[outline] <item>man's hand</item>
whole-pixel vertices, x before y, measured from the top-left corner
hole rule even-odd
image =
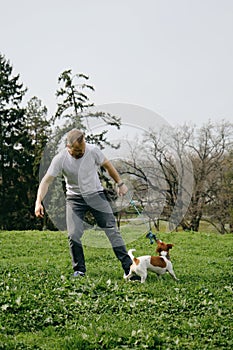
[[[38,217],[43,218],[44,214],[44,208],[42,204],[42,202],[48,190],[49,185],[53,182],[54,178],[54,177],[49,175],[45,175],[41,181],[41,182],[38,189],[37,197],[35,205],[35,213],[36,217]]]
[[[119,196],[121,196],[125,195],[128,191],[128,187],[123,183],[121,185],[120,183],[120,187],[118,184],[117,188],[117,192]]]
[[[113,180],[114,180],[117,185],[117,193],[120,197],[121,196],[125,195],[128,191],[128,189],[126,185],[122,182],[120,176],[118,172],[111,162],[107,159],[105,159],[105,160],[102,164],[102,165],[108,172],[108,173]]]
[[[42,204],[41,203],[37,203],[36,201],[35,209],[35,213],[36,217],[38,217],[43,218],[44,216],[44,208]]]

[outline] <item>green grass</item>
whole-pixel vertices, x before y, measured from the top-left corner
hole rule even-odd
[[[159,238],[174,244],[171,255],[175,272],[180,281],[175,283],[167,274],[159,279],[152,272],[144,285],[136,282],[126,283],[122,278],[123,272],[111,249],[100,249],[95,241],[94,232],[85,232],[85,252],[88,272],[84,279],[73,279],[66,234],[59,232],[43,232],[33,231],[7,232],[1,231],[0,238],[0,349],[8,350],[17,349],[65,350],[116,349],[229,349],[233,347],[232,309],[233,285],[232,275],[233,259],[232,255],[233,239],[232,235],[221,236],[209,233],[160,233]],[[124,233],[125,238],[129,237],[127,247],[137,249],[137,255],[154,253],[155,245],[150,245],[148,240],[137,235],[137,240],[133,241],[133,229],[127,229]],[[96,237],[103,238],[97,230]]]

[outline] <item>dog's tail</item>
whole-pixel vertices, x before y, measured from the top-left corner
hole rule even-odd
[[[137,250],[135,249],[130,249],[128,252],[129,257],[130,255],[131,260],[134,260],[133,252]]]

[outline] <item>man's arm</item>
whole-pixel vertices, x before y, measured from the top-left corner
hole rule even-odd
[[[42,179],[38,189],[36,202],[35,205],[35,215],[38,217],[43,217],[44,215],[44,209],[42,203],[42,202],[44,198],[47,193],[49,187],[52,182],[53,182],[54,178],[54,177],[49,175],[45,175]]]
[[[117,183],[118,189],[118,194],[120,195],[124,195],[128,192],[128,188],[127,187],[121,179],[119,174],[115,167],[113,165],[109,160],[105,159],[105,160],[102,164],[102,165],[107,171],[111,178]]]

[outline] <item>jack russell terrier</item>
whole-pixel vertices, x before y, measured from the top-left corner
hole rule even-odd
[[[132,277],[133,273],[141,277],[141,283],[144,283],[147,277],[148,270],[155,272],[158,276],[166,273],[167,271],[177,282],[178,280],[174,273],[172,264],[170,260],[169,251],[173,246],[173,244],[167,244],[157,239],[157,248],[156,250],[159,254],[159,256],[141,256],[137,258],[133,257],[133,252],[136,249],[131,249],[127,252],[134,263],[130,266],[130,270],[129,274],[124,276],[125,279],[128,280]]]

